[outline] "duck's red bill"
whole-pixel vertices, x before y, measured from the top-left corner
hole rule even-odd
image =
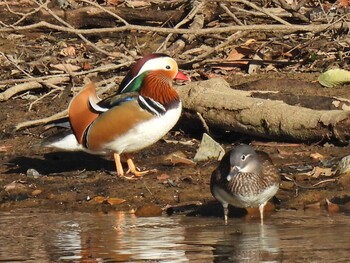
[[[176,80],[190,81],[190,78],[185,75],[185,74],[180,71],[178,71],[177,75],[175,77]]]

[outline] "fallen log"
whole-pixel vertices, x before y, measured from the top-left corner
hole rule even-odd
[[[116,15],[121,17],[127,21],[144,21],[150,21],[162,23],[168,22],[173,23],[178,23],[184,15],[184,10],[164,10],[142,9],[136,9],[121,7],[108,6],[104,7],[104,10],[91,6],[85,6],[74,9],[65,10],[57,8],[52,9],[56,16],[57,16],[75,28],[113,27],[117,25],[117,19],[104,11],[106,10]],[[34,9],[30,7],[19,7],[15,6],[11,8],[12,12],[10,12],[5,8],[0,9],[0,14],[4,23],[9,24],[16,22],[22,16],[19,14],[30,14]],[[37,23],[41,21],[45,21],[54,24],[58,22],[49,12],[44,9],[40,9],[39,11],[31,15],[27,15],[27,16],[23,23],[30,24]]]
[[[303,106],[288,104],[279,98],[278,100],[256,97],[257,91],[243,91],[230,88],[230,85],[223,79],[218,78],[205,81],[193,82],[188,85],[177,88],[183,102],[184,111],[195,119],[198,113],[201,115],[209,127],[216,128],[227,131],[232,131],[275,140],[308,142],[308,143],[324,141],[330,141],[345,145],[349,143],[350,133],[350,111],[342,109],[348,109],[348,106],[344,107],[344,102],[349,102],[348,100],[339,98],[331,98],[329,102],[333,105],[340,105],[338,109],[325,110],[308,108],[305,104],[307,100],[303,100]]]

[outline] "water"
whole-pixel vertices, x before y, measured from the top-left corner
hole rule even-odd
[[[279,211],[266,218],[265,224],[261,226],[259,220],[230,219],[229,225],[224,226],[221,218],[189,217],[182,216],[143,218],[138,218],[131,214],[119,212],[105,214],[98,213],[62,212],[31,210],[16,210],[9,212],[0,211],[0,262],[136,262],[350,262],[350,235],[346,232],[349,228],[350,218],[342,214],[329,215],[321,212]]]

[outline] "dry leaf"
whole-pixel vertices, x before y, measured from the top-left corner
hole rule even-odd
[[[13,147],[9,145],[3,145],[1,146],[0,147],[0,152],[6,152]]]
[[[111,205],[117,205],[125,202],[126,200],[118,198],[112,197],[105,197],[101,196],[97,196],[92,199],[95,201],[95,202],[100,204],[105,203],[109,203]]]
[[[311,155],[310,153],[310,158],[317,160],[324,160],[325,158],[322,154],[318,153],[312,153]]]
[[[81,69],[81,67],[70,64],[54,64],[56,65],[51,64],[50,66],[55,69],[63,71],[68,73],[71,72],[77,71]]]
[[[350,3],[349,4],[349,0],[338,0],[338,7],[346,8],[349,7]]]
[[[147,1],[140,1],[137,0],[133,1],[126,1],[127,5],[132,7],[135,8],[146,7],[151,5],[151,3]]]
[[[241,59],[245,57],[245,55],[239,52],[235,49],[232,49],[227,58],[227,60],[237,60]],[[246,64],[247,64],[247,62],[243,62]]]
[[[192,139],[192,140],[185,141],[173,140],[164,139],[165,142],[168,143],[179,144],[189,146],[193,146],[195,144],[196,140]]]
[[[249,39],[241,46],[249,46],[253,44],[257,43],[257,40],[255,39]]]
[[[221,78],[226,79],[229,77],[225,76],[220,75],[222,74],[218,74],[211,72],[207,73],[205,73],[205,75],[208,79],[217,78]],[[229,67],[227,67],[222,67],[222,69],[225,69]],[[221,68],[219,67],[214,67],[217,68]],[[231,69],[230,67],[229,69]]]
[[[137,209],[135,212],[135,215],[139,217],[148,217],[161,216],[162,212],[162,209],[158,206],[153,204],[149,204],[138,208]]]
[[[73,46],[69,46],[69,47],[64,48],[60,51],[60,55],[65,56],[74,56],[76,55],[76,51],[74,47]]]
[[[326,198],[327,208],[328,212],[331,213],[338,213],[340,210],[340,208],[338,204],[333,203]]]
[[[107,201],[108,203],[112,205],[118,205],[123,203],[127,200],[123,199],[114,197],[110,197],[110,199],[108,196]]]
[[[319,178],[321,176],[330,176],[334,175],[334,173],[331,168],[326,168],[318,167],[319,166],[315,167],[314,166],[313,170],[306,174],[314,178]]]
[[[93,68],[91,64],[87,62],[83,63],[83,67],[82,65],[83,70],[89,70]]]
[[[31,195],[33,196],[37,196],[41,194],[43,191],[39,189],[35,189],[37,190],[32,191]]]
[[[281,56],[291,58],[294,56],[289,52],[283,52],[282,51]]]
[[[165,181],[169,179],[171,177],[167,174],[164,173],[159,176],[157,176],[157,180],[161,181]]]
[[[19,3],[21,5],[26,6],[30,6],[34,3],[33,2],[32,0],[20,0]]]
[[[102,196],[97,196],[93,198],[94,201],[100,204],[104,202],[105,202],[106,198]]]
[[[17,180],[15,181],[14,181],[4,186],[3,189],[7,192],[22,190],[25,190],[26,188],[25,183],[26,183],[25,181]]]
[[[125,1],[123,0],[107,0],[107,5],[118,5],[122,3],[123,2]]]
[[[319,202],[314,202],[316,203],[305,204],[304,207],[305,211],[306,209],[311,210],[320,210],[321,208],[321,203]]]
[[[183,152],[179,151],[172,153],[168,155],[164,158],[164,160],[172,165],[182,164],[187,165],[195,165],[197,164],[193,161],[187,158],[185,154]]]

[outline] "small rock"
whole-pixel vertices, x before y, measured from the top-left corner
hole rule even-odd
[[[202,139],[200,146],[194,158],[194,161],[207,161],[208,159],[212,159],[221,160],[225,153],[225,151],[221,145],[211,138],[208,134],[204,133]]]
[[[32,177],[37,178],[41,176],[41,174],[36,170],[32,168],[30,170],[29,168],[26,172],[26,174],[28,177]]]

